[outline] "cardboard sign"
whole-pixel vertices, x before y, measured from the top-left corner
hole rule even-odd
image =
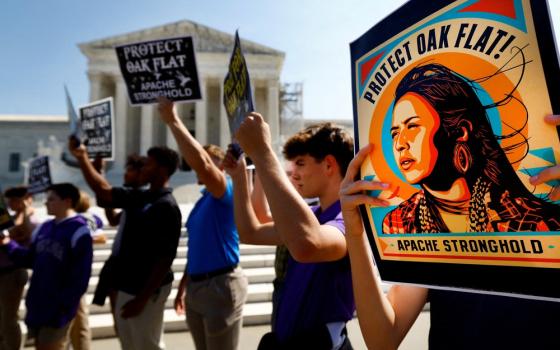
[[[224,80],[223,99],[224,106],[227,113],[229,126],[232,137],[237,130],[244,119],[247,113],[255,111],[254,109],[249,73],[241,47],[239,36],[236,30],[235,38],[235,42],[229,65],[228,72]]]
[[[7,229],[15,225],[8,211],[8,209],[4,195],[2,190],[0,186],[0,231],[5,229]],[[0,233],[0,239],[2,237],[1,232]]]
[[[193,37],[185,37],[165,39],[123,45],[115,48],[122,75],[126,83],[130,104],[136,105],[157,103],[157,98],[163,96],[173,101],[193,101],[201,99],[201,95],[193,42]]]
[[[559,67],[546,0],[505,0],[498,2],[475,0],[443,1],[425,1],[411,0],[351,44],[354,118],[356,150],[369,143],[375,144],[372,153],[362,166],[361,178],[390,183],[388,190],[371,194],[389,200],[390,207],[363,207],[362,213],[373,254],[383,280],[424,285],[437,288],[478,290],[493,293],[509,293],[541,298],[560,299],[560,284],[550,283],[560,278],[560,206],[547,198],[557,182],[534,186],[529,182],[530,177],[560,162],[560,144],[556,128],[544,123],[545,114],[560,113]]]
[[[79,108],[81,130],[83,134],[81,141],[86,145],[89,157],[93,159],[98,155],[109,160],[113,160],[114,152],[114,117],[113,98],[109,97],[86,105]]]
[[[28,189],[29,193],[34,194],[44,192],[52,183],[48,156],[42,156],[32,160],[29,165],[28,184]]]

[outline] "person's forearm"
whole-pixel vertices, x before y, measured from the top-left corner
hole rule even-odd
[[[111,186],[103,176],[96,171],[92,164],[87,157],[79,157],[77,160],[85,180],[88,185],[95,193],[98,198],[104,201],[109,201],[108,194],[111,190]]]
[[[233,189],[234,193],[234,217],[240,239],[244,243],[253,244],[258,243],[257,231],[260,224],[254,213],[253,207],[252,207],[248,190],[248,180],[245,171],[240,172],[242,173],[235,175],[232,179],[234,187]]]
[[[254,184],[253,189],[250,196],[252,205],[256,216],[260,223],[264,223],[271,222],[272,218],[270,214],[268,202],[262,187],[262,185],[258,174],[255,174],[254,180]]]
[[[320,224],[306,203],[290,182],[275,154],[269,146],[264,147],[268,147],[252,157],[255,166],[260,175],[260,177],[266,197],[272,199],[269,204],[275,227],[281,238],[288,248],[294,257],[308,255],[320,248]]]
[[[400,341],[395,339],[394,323],[395,315],[393,308],[382,290],[380,282],[376,275],[373,261],[371,256],[369,244],[365,235],[358,236],[346,234],[346,240],[350,259],[351,267],[354,296],[360,328],[368,349],[396,349]]]
[[[188,164],[199,176],[203,174],[208,167],[213,165],[212,161],[198,141],[194,138],[179,118],[177,115],[171,123],[167,124],[171,131],[177,143],[182,156]]]
[[[23,247],[17,243],[13,240],[10,240],[9,243],[4,246],[0,247],[0,249],[5,249],[5,250],[12,261],[17,265],[21,267],[32,268],[33,263],[35,255],[33,247],[28,247],[30,248]]]

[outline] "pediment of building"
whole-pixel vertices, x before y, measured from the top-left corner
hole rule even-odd
[[[219,53],[231,53],[234,42],[234,35],[220,31],[192,21],[184,20],[155,27],[87,42],[78,45],[84,54],[89,57],[96,52],[111,49],[116,46],[137,42],[161,39],[162,38],[185,36],[194,36],[195,48],[197,52]],[[248,40],[241,39],[241,44],[245,54],[268,55],[283,57],[285,53]]]

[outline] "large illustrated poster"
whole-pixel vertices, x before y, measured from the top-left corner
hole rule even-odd
[[[534,187],[529,179],[545,168],[555,166],[560,160],[560,144],[556,127],[545,124],[544,117],[553,112],[560,113],[559,72],[557,55],[546,0],[506,0],[412,1],[406,4],[351,44],[355,137],[358,148],[370,143],[374,145],[369,158],[362,166],[361,177],[386,182],[391,186],[388,190],[371,194],[390,200],[390,206],[361,208],[376,263],[383,280],[424,285],[439,288],[466,289],[495,293],[520,294],[539,298],[560,299],[560,212],[560,206],[547,197],[557,183],[553,181]]]

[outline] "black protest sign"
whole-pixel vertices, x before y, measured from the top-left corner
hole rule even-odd
[[[42,156],[32,160],[29,164],[28,183],[29,193],[34,194],[44,192],[52,183],[49,165],[49,160],[48,156]]]
[[[5,199],[2,191],[0,187],[0,230],[7,229],[13,226],[14,226],[14,224],[12,219],[8,211]]]
[[[174,101],[192,101],[201,99],[201,92],[199,84],[193,41],[191,36],[186,37],[163,39],[145,42],[135,43],[115,47],[122,75],[126,83],[131,105],[151,104],[157,102],[157,98],[162,96]]]
[[[98,156],[109,160],[113,160],[114,151],[114,119],[113,98],[106,98],[86,105],[79,108],[80,119],[80,123],[83,135],[81,140],[86,146],[89,157],[94,158]]]
[[[228,72],[224,81],[223,98],[223,102],[227,113],[230,130],[232,136],[236,132],[247,113],[254,111],[251,87],[249,74],[246,62],[242,51],[239,37],[236,30],[235,38],[235,42],[229,65]]]

